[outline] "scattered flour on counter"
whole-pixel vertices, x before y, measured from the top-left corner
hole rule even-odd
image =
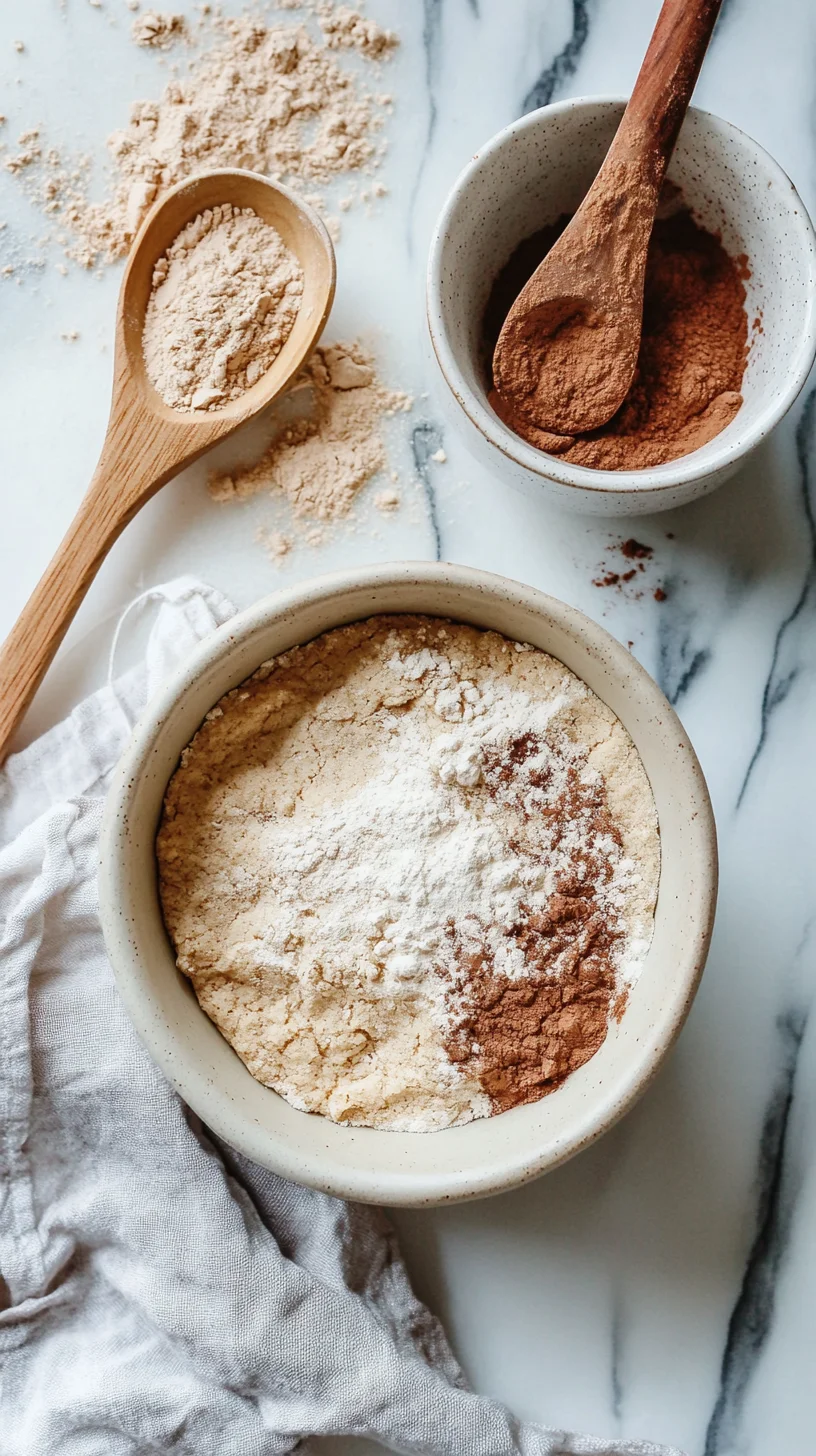
[[[399,44],[398,37],[395,32],[382,29],[375,22],[346,6],[335,6],[324,4],[317,7],[317,15],[328,45],[330,49],[355,49],[368,59],[381,60]]]
[[[213,499],[223,503],[242,501],[263,491],[284,496],[294,518],[332,523],[347,515],[360,489],[388,465],[383,428],[388,419],[412,409],[412,398],[402,391],[387,389],[376,377],[373,357],[357,342],[319,346],[310,357],[289,394],[289,402],[300,397],[306,412],[284,424],[262,456],[250,464],[211,474],[208,488]],[[400,501],[397,497],[385,509],[396,509]]]
[[[401,502],[401,498],[398,492],[391,487],[377,493],[374,498],[375,507],[383,513],[390,513],[399,509]]]
[[[292,551],[292,540],[283,533],[261,526],[255,532],[255,539],[263,548],[273,563],[278,564]]]
[[[158,100],[137,100],[131,105],[129,122],[107,140],[113,171],[103,201],[89,199],[90,157],[69,158],[64,149],[44,140],[36,127],[5,163],[52,222],[65,255],[88,269],[123,258],[147,210],[172,186],[202,169],[240,167],[309,187],[352,173],[376,169],[385,148],[380,133],[391,106],[390,97],[372,93],[371,82],[396,42],[395,37],[347,8],[321,7],[319,19],[297,24],[267,24],[257,6],[238,18],[226,18],[215,12],[204,16],[196,33],[186,29],[186,38],[199,47],[186,72],[173,77]],[[140,44],[161,47],[174,37],[176,17],[149,12],[134,21],[135,37]],[[338,62],[338,52],[351,48],[363,56],[364,76]],[[308,200],[318,206],[322,199],[310,192]]]
[[[131,36],[135,44],[143,47],[165,49],[186,36],[186,23],[183,15],[148,10],[134,19],[131,29]]]

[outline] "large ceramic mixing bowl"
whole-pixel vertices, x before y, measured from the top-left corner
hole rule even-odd
[[[707,788],[688,738],[659,688],[624,648],[582,613],[529,587],[483,572],[442,564],[404,563],[332,574],[271,596],[241,614],[207,638],[151,702],[137,726],[108,795],[101,840],[100,907],[106,944],[123,1001],[145,1046],[179,1093],[211,1129],[246,1156],[290,1179],[357,1200],[397,1205],[421,1205],[496,1193],[544,1173],[588,1145],[622,1116],[654,1076],[684,1022],[705,962],[714,913],[717,877],[715,832]],[[651,783],[659,817],[662,863],[653,942],[619,1023],[613,1023],[599,1053],[544,1099],[468,1125],[427,1133],[405,1133],[344,1126],[298,1110],[256,1080],[199,1006],[189,982],[177,970],[158,899],[155,839],[165,791],[182,753],[210,708],[268,658],[342,624],[381,613],[415,612],[443,616],[497,631],[545,650],[566,664],[617,714],[634,740]]]

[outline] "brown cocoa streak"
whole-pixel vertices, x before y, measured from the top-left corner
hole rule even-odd
[[[627,994],[618,984],[614,953],[623,933],[614,910],[603,903],[600,892],[612,873],[607,855],[587,849],[575,851],[570,870],[560,876],[543,912],[525,909],[523,918],[507,933],[524,955],[525,974],[516,978],[496,973],[486,937],[476,949],[465,947],[456,925],[449,928],[464,979],[457,989],[459,1012],[446,1046],[450,1059],[475,1071],[496,1112],[537,1100],[552,1091],[599,1050],[606,1036],[610,1018],[620,1019]],[[484,783],[501,802],[521,812],[524,821],[531,818],[525,802],[529,789],[546,785],[549,774],[533,764],[542,744],[530,732],[511,741],[504,749],[484,752]],[[620,833],[608,810],[603,783],[584,781],[576,768],[569,769],[566,787],[556,804],[534,810],[555,824],[557,845],[577,819],[589,820],[593,840],[610,837],[620,844]]]

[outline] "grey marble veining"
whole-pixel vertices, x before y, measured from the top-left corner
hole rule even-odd
[[[712,1456],[736,1447],[740,1441],[745,1398],[769,1336],[774,1316],[776,1283],[789,1240],[792,1200],[786,1156],[788,1126],[793,1102],[797,1064],[809,1013],[805,1007],[794,1006],[777,1017],[779,1060],[777,1079],[768,1101],[760,1140],[757,1179],[756,1233],[747,1258],[739,1292],[729,1321],[717,1398],[706,1432],[704,1454]]]
[[[796,452],[805,541],[808,548],[808,556],[800,590],[793,604],[780,623],[775,637],[768,675],[763,689],[757,740],[746,769],[738,800],[738,806],[748,789],[752,773],[770,738],[774,715],[789,697],[805,664],[802,657],[801,631],[813,626],[813,595],[816,582],[816,522],[813,503],[814,433],[814,417],[816,413],[816,388],[806,394],[795,434]]]
[[[548,1423],[671,1441],[695,1456],[808,1456],[816,1444],[809,1396],[816,1323],[816,1043],[811,1009],[816,982],[816,772],[816,387],[814,383],[758,455],[716,495],[676,512],[638,520],[634,534],[653,547],[642,594],[595,587],[602,563],[632,525],[562,515],[512,493],[474,464],[442,418],[423,334],[423,272],[431,229],[453,179],[482,141],[528,108],[569,95],[624,92],[631,86],[658,7],[654,0],[370,0],[369,11],[400,31],[403,43],[387,72],[396,103],[384,173],[391,194],[369,219],[360,211],[344,217],[332,334],[364,333],[378,351],[386,376],[418,397],[400,442],[400,472],[418,481],[418,508],[273,567],[251,546],[252,511],[217,514],[202,490],[203,468],[194,466],[157,497],[114,549],[31,716],[29,734],[61,715],[101,674],[118,610],[146,584],[186,569],[202,574],[242,604],[282,583],[353,561],[419,556],[465,561],[531,582],[597,616],[655,675],[687,726],[711,786],[721,839],[722,889],[712,954],[692,1016],[662,1075],[633,1113],[594,1148],[543,1181],[486,1203],[396,1216],[418,1289],[445,1319],[471,1379],[525,1415]],[[60,279],[52,270],[0,291],[9,348],[0,351],[4,446],[4,628],[12,620],[63,530],[93,467],[106,413],[116,277]],[[36,121],[102,159],[102,138],[122,117],[122,97],[155,94],[166,75],[159,60],[132,51],[124,0],[105,0],[101,12],[81,0],[9,0],[0,13],[0,77],[9,135]],[[755,136],[788,170],[811,210],[816,206],[816,9],[810,0],[727,0],[696,97]],[[36,234],[37,219],[8,178],[0,174],[0,214],[15,237]],[[59,332],[78,327],[82,338],[68,347]],[[28,49],[21,59],[11,50],[18,33]]]
[[[565,94],[565,89],[578,70],[582,52],[588,38],[590,25],[589,0],[572,0],[571,32],[566,43],[539,75],[524,97],[521,109],[523,113],[548,105],[554,100]]]

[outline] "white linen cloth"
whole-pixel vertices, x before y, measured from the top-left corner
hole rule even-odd
[[[0,945],[0,1448],[5,1456],[124,1456],[158,1452],[189,1456],[267,1456],[290,1451],[308,1434],[345,1432],[371,1436],[398,1450],[452,1456],[543,1456],[547,1453],[670,1453],[650,1443],[610,1443],[520,1424],[502,1407],[469,1391],[439,1324],[413,1295],[390,1228],[380,1214],[286,1183],[219,1144],[174,1093],[141,1047],[122,1009],[103,948],[96,903],[97,840],[105,785],[139,710],[175,661],[233,611],[219,594],[188,578],[148,594],[160,603],[143,664],[78,706],[69,719],[10,761],[0,777]]]

